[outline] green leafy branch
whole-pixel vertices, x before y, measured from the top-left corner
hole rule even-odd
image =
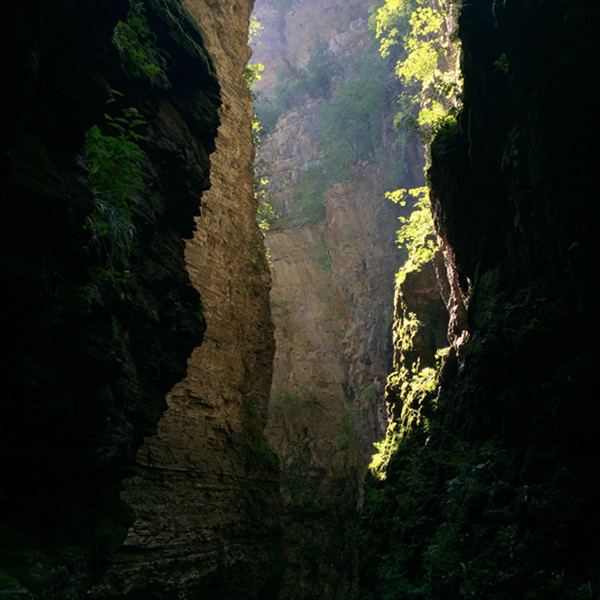
[[[129,10],[126,21],[119,21],[114,29],[112,41],[120,53],[124,68],[131,76],[149,79],[152,84],[166,89],[170,87],[170,83],[165,73],[166,61],[156,46],[156,37],[151,30],[145,15],[145,9],[142,2],[131,0]]]
[[[404,207],[410,201],[412,208],[411,214],[407,217],[398,217],[402,227],[397,231],[397,242],[400,247],[406,249],[408,258],[396,276],[401,283],[409,272],[417,270],[432,259],[438,247],[430,207],[428,187],[421,187],[408,190],[402,189],[386,193],[387,198]]]
[[[138,143],[145,138],[138,130],[147,124],[134,107],[123,109],[121,117],[105,114],[106,126],[113,130],[114,135],[104,134],[98,125],[94,125],[85,134],[85,162],[88,168],[87,182],[91,189],[95,199],[94,209],[87,219],[84,227],[90,232],[92,241],[99,247],[112,272],[127,272],[132,239],[135,231],[132,221],[133,207],[137,203],[136,192],[142,189],[142,165],[146,157]],[[117,92],[113,90],[113,94],[122,95]]]
[[[264,70],[264,65],[260,63],[252,64],[254,63],[248,63],[245,67],[243,73],[245,79],[249,89],[251,89],[255,86],[257,82],[261,80],[262,74]]]
[[[419,135],[425,143],[429,143],[448,118],[455,118],[459,110],[462,81],[458,67],[459,46],[451,26],[450,2],[433,3],[426,0],[386,0],[383,5],[375,11],[371,19],[371,25],[380,43],[380,52],[383,57],[389,56],[393,48],[397,47],[399,56],[396,66],[396,75],[403,81],[405,88],[398,100],[399,110],[394,123]]]

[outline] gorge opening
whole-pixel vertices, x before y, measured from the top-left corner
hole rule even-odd
[[[436,352],[447,346],[448,313],[435,276],[445,277],[443,261],[435,240],[424,174],[426,141],[458,103],[457,47],[449,41],[456,26],[453,6],[417,4],[400,8],[358,0],[341,5],[337,2],[257,0],[254,7],[251,70],[257,136],[256,177],[259,212],[272,273],[271,307],[275,329],[276,350],[266,437],[280,459],[283,508],[283,536],[286,553],[282,597],[349,597],[356,592],[357,566],[355,560],[356,532],[364,495],[364,474],[372,460],[383,473],[385,437],[393,405],[386,406],[387,376],[397,387],[435,379]],[[435,55],[417,75],[400,76],[402,65],[411,70],[427,53]],[[440,110],[436,121],[418,122],[426,111]],[[395,280],[409,276],[403,290],[395,290]],[[399,398],[395,416],[400,417],[402,402]],[[397,348],[394,361],[393,328]],[[401,242],[397,232],[404,223]],[[441,80],[447,87],[439,93]]]
[[[406,0],[240,0],[107,0],[103,2],[3,2],[0,71],[7,83],[0,98],[0,264],[5,303],[0,318],[2,396],[0,400],[0,599],[49,600],[379,600],[485,598],[489,600],[593,600],[598,597],[600,553],[597,384],[599,212],[594,183],[600,128],[598,108],[598,0],[483,0],[471,3]]]

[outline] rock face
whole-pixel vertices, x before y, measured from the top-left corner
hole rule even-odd
[[[275,598],[278,571],[279,499],[277,462],[263,437],[271,379],[274,345],[268,297],[270,278],[264,252],[263,237],[257,225],[253,181],[252,107],[243,72],[250,53],[247,43],[250,3],[237,0],[213,2],[191,0],[186,6],[202,28],[219,78],[223,101],[215,151],[211,157],[211,189],[204,194],[195,234],[186,246],[186,260],[193,285],[201,295],[207,328],[203,345],[195,350],[188,363],[188,376],[168,394],[168,408],[158,425],[157,435],[147,438],[138,453],[136,475],[127,482],[123,498],[135,511],[135,521],[104,581],[94,590],[95,597],[187,598],[209,593],[212,598]]]
[[[185,374],[185,362],[194,346],[200,343],[205,327],[200,302],[184,268],[184,237],[191,236],[202,193],[208,186],[209,156],[214,147],[220,100],[217,78],[197,27],[176,3],[147,3],[143,24],[157,36],[152,50],[163,78],[160,84],[132,65],[112,41],[118,21],[128,22],[129,3],[114,1],[95,7],[64,1],[47,8],[44,4],[2,6],[3,39],[11,48],[2,52],[2,71],[11,83],[2,98],[2,196],[1,237],[2,279],[6,294],[1,326],[3,342],[10,351],[2,363],[3,395],[0,406],[1,522],[0,531],[0,593],[10,597],[79,598],[102,569],[108,555],[123,539],[131,514],[118,497],[120,483],[130,472],[143,435],[151,435],[165,406],[164,395]],[[135,126],[126,118],[122,130],[110,126],[130,108],[147,123]],[[101,157],[108,158],[115,178],[110,190],[102,181]],[[139,175],[141,180],[132,209],[121,201]],[[123,168],[129,151],[139,158],[138,167]],[[136,129],[145,138],[133,143],[129,132]]]
[[[457,125],[444,128],[433,142],[430,178],[436,225],[443,241],[451,283],[444,292],[454,310],[451,325],[455,344],[439,376],[440,387],[420,390],[426,420],[401,437],[391,457],[384,481],[370,480],[366,491],[363,537],[361,598],[432,598],[483,597],[496,600],[518,597],[537,599],[592,598],[600,591],[598,491],[598,416],[595,381],[598,297],[596,293],[599,213],[594,194],[593,165],[597,162],[600,121],[594,105],[597,92],[598,38],[592,34],[600,18],[597,4],[552,2],[494,3],[464,4],[458,25],[463,48],[464,108]],[[468,297],[467,336],[460,336],[460,297]]]
[[[0,408],[1,520],[0,527],[0,598],[81,599],[92,586],[91,598],[183,598],[204,593],[213,598],[266,598],[276,596],[279,534],[277,464],[263,437],[270,383],[273,339],[268,300],[270,280],[255,216],[250,98],[242,74],[247,58],[249,1],[179,3],[175,0],[112,1],[90,6],[63,0],[46,7],[44,3],[2,6],[3,39],[10,48],[2,51],[2,73],[12,81],[2,99],[1,258],[6,301],[2,317],[2,340],[11,350],[1,367],[4,387]]]
[[[387,419],[383,395],[391,360],[391,330],[394,274],[402,260],[394,242],[399,208],[384,198],[385,190],[413,186],[422,179],[422,159],[415,147],[396,148],[391,126],[378,122],[376,145],[362,156],[352,155],[342,169],[335,167],[323,139],[323,114],[329,109],[345,83],[379,65],[375,54],[372,63],[359,62],[372,43],[367,23],[371,1],[357,0],[345,3],[308,0],[286,3],[258,0],[254,11],[264,30],[254,43],[253,62],[265,64],[262,80],[256,86],[258,114],[269,129],[258,152],[258,171],[269,179],[265,195],[277,214],[266,236],[273,276],[272,305],[276,344],[273,385],[266,435],[281,461],[286,568],[281,598],[349,598],[356,567],[348,536],[360,502],[363,469],[373,451],[372,443],[384,433]],[[377,151],[399,164],[400,176],[376,158]],[[381,94],[395,95],[383,69],[379,82]]]

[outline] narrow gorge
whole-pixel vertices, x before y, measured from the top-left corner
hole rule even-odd
[[[401,90],[392,69],[381,60],[368,24],[371,0],[355,0],[341,5],[337,0],[285,2],[258,0],[254,14],[262,29],[253,41],[253,63],[265,66],[253,89],[261,129],[256,168],[264,197],[261,209],[273,279],[271,298],[276,344],[273,383],[266,436],[280,460],[283,509],[283,533],[286,558],[281,598],[345,598],[354,593],[357,564],[353,547],[366,467],[374,451],[373,443],[384,436],[388,420],[384,394],[392,359],[392,329],[395,275],[403,260],[395,242],[401,208],[385,197],[387,190],[424,185],[424,155],[417,140],[399,140],[393,126],[393,102]]]
[[[592,180],[600,144],[598,97],[600,3],[596,0],[482,0],[476,3],[432,0],[113,0],[98,3],[33,0],[29,3],[5,2],[1,8],[3,94],[0,100],[0,261],[4,294],[0,333],[4,348],[0,408],[0,600],[453,600],[466,597],[494,600],[595,600],[600,597],[600,547],[596,325],[600,214]]]

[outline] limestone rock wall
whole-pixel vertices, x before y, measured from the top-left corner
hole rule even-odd
[[[219,111],[220,122],[215,151],[211,156],[211,189],[204,195],[194,237],[187,243],[185,256],[192,283],[201,295],[207,327],[203,344],[194,351],[188,363],[188,376],[168,394],[168,409],[159,423],[157,435],[147,438],[138,454],[136,475],[127,482],[123,498],[135,511],[135,520],[103,583],[95,589],[95,597],[193,598],[204,593],[215,599],[276,597],[278,568],[279,498],[277,462],[263,437],[271,379],[274,344],[268,297],[270,276],[264,253],[263,237],[257,226],[253,181],[254,148],[251,131],[252,109],[243,71],[250,54],[247,42],[250,2],[239,0],[212,2],[190,0],[185,6],[201,26],[219,78],[223,103]]]
[[[371,158],[354,160],[351,177],[341,182],[333,171],[331,181],[318,191],[313,184],[328,165],[328,155],[322,144],[321,115],[335,97],[337,86],[357,75],[353,67],[372,41],[366,25],[371,1],[359,0],[345,3],[326,1],[277,2],[258,0],[254,12],[265,30],[253,43],[253,61],[266,66],[256,90],[258,102],[274,102],[281,89],[278,71],[286,73],[288,90],[296,84],[293,74],[313,65],[315,46],[319,42],[332,63],[339,65],[320,79],[321,90],[303,95],[301,103],[291,98],[264,138],[258,153],[257,171],[270,179],[265,194],[278,213],[266,236],[273,277],[272,302],[276,349],[267,436],[281,460],[286,566],[282,598],[349,598],[356,566],[347,536],[361,500],[362,472],[373,451],[372,443],[384,434],[387,418],[383,394],[392,356],[391,333],[395,273],[402,260],[394,242],[399,208],[383,197],[391,180],[389,169]],[[402,152],[392,146],[395,136],[390,125],[382,125],[380,135],[389,156],[411,156],[403,165],[403,186],[410,187],[422,179],[422,160],[415,146]]]
[[[279,492],[276,460],[263,437],[272,366],[273,338],[268,299],[270,282],[261,235],[255,222],[250,99],[242,73],[249,54],[247,42],[250,1],[190,2],[184,5],[178,0],[110,1],[97,3],[58,2],[4,3],[0,9],[2,36],[1,72],[8,84],[1,98],[0,262],[5,300],[0,322],[2,342],[10,351],[2,362],[3,393],[0,402],[0,598],[71,600],[82,598],[276,598],[279,563]],[[97,138],[85,147],[90,130]]]

